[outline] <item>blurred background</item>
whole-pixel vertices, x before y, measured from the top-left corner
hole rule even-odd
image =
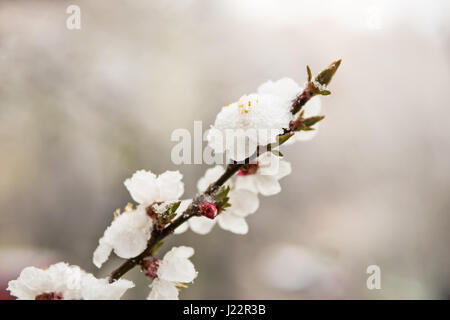
[[[7,299],[6,282],[17,277],[23,266],[42,266],[65,260],[104,277],[122,261],[114,257],[100,271],[91,263],[92,253],[115,211],[131,200],[122,182],[139,168],[159,173],[168,170],[181,170],[186,186],[185,198],[194,196],[196,182],[207,167],[200,165],[175,166],[170,159],[172,130],[185,127],[192,132],[194,120],[202,120],[205,128],[212,123],[220,107],[256,89],[262,82],[288,76],[303,84],[306,78],[305,64],[309,64],[315,74],[339,57],[344,61],[330,87],[333,94],[322,99],[325,118],[318,135],[312,141],[285,147],[283,152],[294,168],[293,174],[282,180],[282,194],[261,199],[260,211],[249,217],[250,233],[243,237],[216,228],[206,237],[191,232],[171,237],[160,253],[175,245],[189,245],[197,249],[193,260],[200,274],[193,284],[181,293],[181,298],[202,299],[450,299],[450,197],[450,115],[448,91],[450,80],[450,4],[446,1],[170,1],[43,1],[1,0],[0,7],[0,273],[1,298]],[[147,297],[149,281],[136,270],[126,275],[139,285],[125,295],[129,299]],[[73,3],[81,7],[81,30],[66,29],[67,7]],[[367,290],[367,266],[378,265],[381,269],[381,290]]]

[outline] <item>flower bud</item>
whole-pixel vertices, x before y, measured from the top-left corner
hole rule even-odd
[[[245,165],[238,171],[238,175],[241,176],[246,176],[256,174],[257,171],[259,167],[259,163],[254,163],[256,164],[247,164]]]
[[[157,277],[157,273],[160,263],[158,258],[152,257],[151,259],[142,261],[141,266],[142,270],[144,271],[146,276],[152,279],[158,278]]]
[[[216,217],[217,213],[217,208],[215,204],[207,202],[200,202],[199,205],[199,210],[202,215],[208,218],[213,219]]]

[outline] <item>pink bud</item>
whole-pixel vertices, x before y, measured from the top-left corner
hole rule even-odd
[[[242,167],[238,172],[239,177],[240,176],[244,176],[256,174],[259,167],[259,164],[257,163],[255,164],[247,164]]]
[[[141,264],[142,269],[145,271],[145,275],[152,279],[158,278],[157,277],[157,273],[159,266],[159,259],[153,257],[149,260],[144,260]]]
[[[150,218],[154,218],[156,215],[151,206],[150,206],[146,208],[146,212],[147,214]]]
[[[214,219],[217,214],[217,208],[215,204],[207,202],[200,202],[199,205],[199,209],[202,215],[203,215],[208,218],[213,219]]]

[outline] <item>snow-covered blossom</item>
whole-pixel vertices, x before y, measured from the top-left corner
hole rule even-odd
[[[287,128],[292,119],[292,115],[290,111],[290,103],[275,95],[262,93],[260,94],[253,93],[251,94],[242,96],[238,101],[223,107],[217,116],[214,124],[211,128],[207,137],[210,147],[217,153],[222,153],[226,152],[228,157],[234,160],[241,161],[249,157],[255,152],[258,145],[265,145],[276,142],[277,136],[283,132],[283,128]]]
[[[293,101],[304,89],[293,80],[289,78],[283,78],[275,82],[269,81],[261,85],[258,89],[258,94],[268,94],[275,95],[288,102],[291,107]],[[318,116],[321,110],[321,103],[320,96],[315,96],[308,101],[303,107],[302,109],[304,113],[303,118],[307,118],[315,116]],[[284,144],[289,145],[297,141],[307,141],[313,138],[318,133],[319,123],[317,123],[311,127],[315,130],[305,131],[299,131]],[[316,82],[314,84],[322,90],[326,89],[325,87]]]
[[[12,295],[22,300],[81,300],[118,300],[124,294],[127,289],[134,287],[133,282],[121,279],[109,284],[108,279],[97,279],[91,274],[87,273],[77,266],[69,265],[67,263],[61,262],[50,266],[46,269],[41,269],[34,267],[28,267],[23,270],[17,280],[10,281],[8,288]]]
[[[138,203],[147,206],[152,204],[155,202],[161,202],[174,200],[178,200],[184,192],[184,185],[182,181],[182,174],[178,171],[167,171],[158,176],[158,177],[150,171],[140,170],[135,172],[132,177],[125,180],[124,184],[130,193],[131,197]]]
[[[248,165],[239,171],[236,181],[236,189],[249,190],[256,193],[260,193],[265,196],[275,195],[281,191],[281,187],[279,181],[282,178],[290,174],[292,170],[290,163],[282,159],[270,152],[266,152],[258,157],[258,161],[257,164],[252,164]]]
[[[175,247],[165,254],[164,258],[158,263],[156,274],[156,277],[150,286],[152,289],[148,297],[149,300],[177,300],[179,293],[177,287],[183,284],[192,282],[197,276],[197,272],[193,264],[189,259],[194,253],[194,249],[190,247],[181,246],[179,247]]]
[[[228,194],[231,207],[226,208],[226,210],[220,213],[213,219],[205,217],[193,217],[179,227],[174,232],[178,234],[184,232],[189,228],[196,233],[203,235],[209,233],[217,222],[222,229],[238,234],[246,234],[248,231],[248,225],[245,219],[246,216],[255,212],[259,206],[259,200],[256,194],[250,190],[242,190],[232,189]],[[198,188],[199,192],[204,192],[209,185],[220,177],[224,173],[225,169],[221,166],[217,166],[207,170],[204,177],[201,178],[198,183]],[[226,186],[232,186],[229,181]],[[183,212],[179,210],[180,214]]]
[[[134,210],[131,204],[130,204],[125,207],[124,213],[120,213],[120,209],[116,211],[115,217],[111,224],[105,231],[103,237],[99,240],[99,244],[93,255],[93,262],[99,269],[108,258],[113,249],[117,256],[127,259],[136,256],[146,249],[147,242],[150,237],[152,229],[152,219],[146,214],[146,210],[144,206],[140,205]]]
[[[285,77],[280,79],[276,81],[272,81],[270,80],[266,82],[259,86],[257,90],[258,94],[267,94],[277,96],[290,106],[289,107],[290,109],[292,107],[292,103],[297,96],[303,91],[303,88],[294,81],[293,79]]]
[[[106,230],[103,237],[99,241],[99,245],[94,253],[93,262],[98,268],[107,260],[112,250],[120,257],[127,259],[136,256],[145,250],[152,231],[152,219],[147,215],[146,208],[154,203],[157,207],[159,203],[177,200],[184,193],[184,185],[182,181],[182,175],[177,171],[167,171],[157,177],[157,176],[149,171],[139,170],[130,178],[125,180],[124,184],[130,193],[132,198],[140,204],[135,211],[130,204],[126,207],[124,213],[116,212],[116,216],[112,223]]]

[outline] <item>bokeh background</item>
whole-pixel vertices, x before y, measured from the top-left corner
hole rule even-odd
[[[175,166],[170,159],[172,130],[179,128],[193,129],[193,120],[201,120],[207,128],[221,106],[234,101],[266,80],[290,76],[302,84],[306,78],[305,65],[309,64],[315,74],[338,57],[344,60],[330,87],[333,95],[323,98],[324,121],[315,140],[286,147],[283,152],[295,171],[282,181],[282,194],[261,199],[261,209],[249,218],[250,233],[240,237],[217,228],[205,237],[190,232],[170,238],[160,253],[175,245],[185,244],[197,249],[193,260],[200,274],[195,283],[181,293],[181,298],[204,299],[371,299],[450,298],[450,199],[450,102],[448,91],[450,76],[449,1],[148,1],[144,0],[48,1],[1,0],[0,5],[0,281],[2,289],[27,265],[45,266],[63,259],[104,277],[121,262],[116,257],[98,271],[91,262],[92,253],[116,209],[131,201],[122,181],[141,167],[159,173],[170,169],[183,171],[187,197],[195,195],[195,183],[207,167],[200,165]],[[126,275],[139,285],[125,296],[139,299],[148,295],[148,281],[136,270]],[[81,30],[66,29],[66,9],[71,3],[81,6]],[[366,267],[374,264],[381,267],[381,290],[366,289]],[[4,289],[0,297],[9,298]]]

